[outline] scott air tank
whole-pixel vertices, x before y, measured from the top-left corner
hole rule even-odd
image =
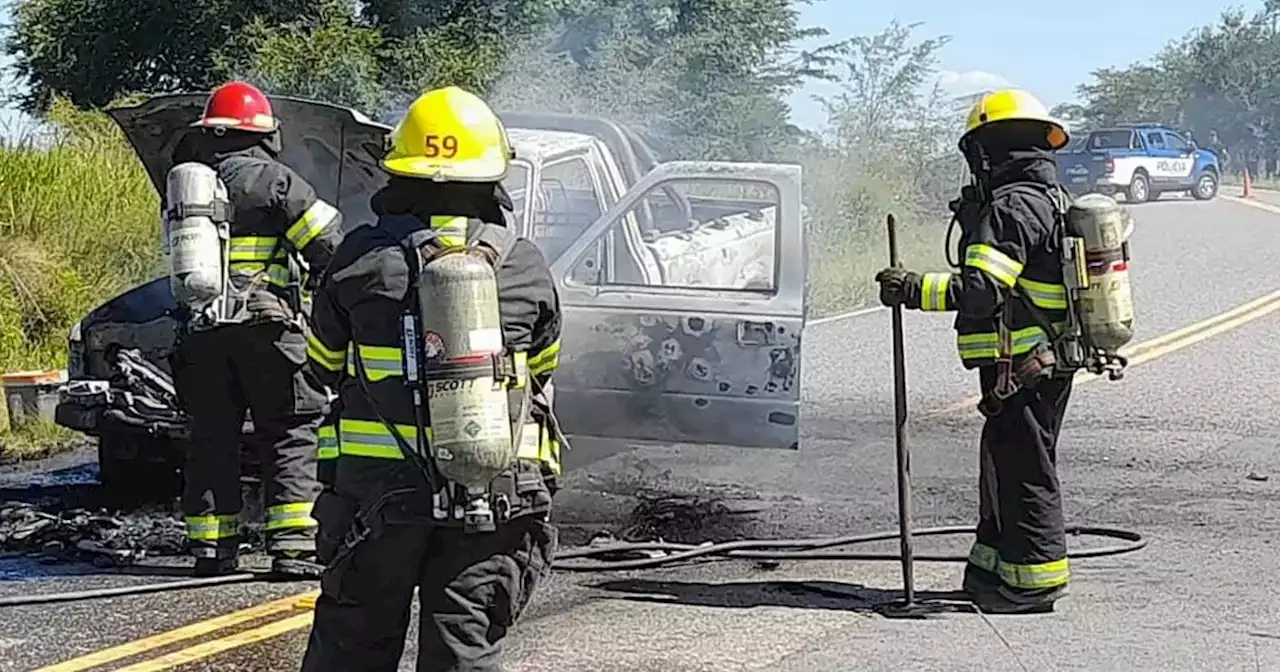
[[[1066,220],[1070,233],[1082,240],[1085,278],[1075,306],[1087,344],[1112,356],[1133,338],[1134,310],[1129,277],[1129,239],[1133,226],[1131,217],[1113,198],[1100,194],[1087,194],[1075,200],[1068,209]]]
[[[227,223],[229,206],[226,188],[212,168],[201,163],[187,162],[173,166],[167,174],[166,195],[167,211],[164,218],[165,239],[170,275],[171,292],[179,304],[199,311],[222,297],[227,285],[227,246],[229,242],[229,227]]]
[[[450,247],[422,266],[417,293],[423,344],[423,374],[431,432],[430,447],[438,471],[445,478],[474,492],[487,487],[492,480],[516,464],[517,447],[513,439],[506,379],[499,370],[504,348],[495,269],[481,249],[472,247]]]

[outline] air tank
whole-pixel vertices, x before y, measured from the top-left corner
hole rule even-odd
[[[513,439],[507,384],[496,368],[504,351],[495,269],[480,249],[457,247],[440,254],[423,267],[419,279],[418,296],[423,346],[423,372],[431,432],[430,446],[436,467],[443,477],[474,492],[486,487],[493,479],[516,464],[517,447]]]
[[[225,187],[211,167],[195,162],[186,162],[174,166],[166,176],[166,201],[168,209],[163,220],[172,294],[179,304],[198,310],[212,303],[223,295],[227,282],[225,261],[227,232],[224,223],[228,197]]]
[[[1094,193],[1077,198],[1067,210],[1067,223],[1072,235],[1082,238],[1086,285],[1082,289],[1076,304],[1084,337],[1089,344],[1105,353],[1114,355],[1118,349],[1131,341],[1134,327],[1134,311],[1129,274],[1129,238],[1134,227],[1130,214],[1111,197]]]

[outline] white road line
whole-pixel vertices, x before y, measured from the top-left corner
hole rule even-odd
[[[1230,202],[1255,208],[1274,214],[1280,214],[1280,206],[1278,206],[1260,201],[1245,198],[1230,196],[1221,196],[1219,197]]]
[[[885,310],[884,306],[874,306],[857,310],[819,318],[808,320],[806,326],[817,326],[843,320],[857,317]]]

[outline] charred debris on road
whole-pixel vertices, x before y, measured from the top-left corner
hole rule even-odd
[[[124,567],[140,561],[184,556],[185,531],[177,501],[123,502],[95,482],[56,482],[0,487],[0,560],[28,559],[47,564],[85,563],[104,568]],[[695,544],[741,539],[763,503],[748,495],[709,491],[694,493],[642,488],[630,492],[630,510],[612,524],[594,525],[584,530],[571,519],[557,522],[565,529],[562,542],[571,545],[623,541],[664,541]],[[262,551],[261,523],[245,522],[241,524],[242,554]],[[252,521],[257,491],[256,484],[245,484],[246,516]]]

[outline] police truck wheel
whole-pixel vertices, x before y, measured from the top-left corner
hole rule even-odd
[[[169,439],[129,435],[105,435],[98,441],[99,481],[108,499],[122,505],[164,502],[181,494],[182,480],[180,467],[183,456],[182,449]]]
[[[1131,183],[1126,191],[1126,200],[1131,203],[1146,203],[1150,198],[1150,181],[1144,173],[1136,173],[1133,177]]]
[[[1200,176],[1191,192],[1192,196],[1198,200],[1206,201],[1213,199],[1216,195],[1218,188],[1218,180],[1216,174],[1210,171],[1206,171]]]

